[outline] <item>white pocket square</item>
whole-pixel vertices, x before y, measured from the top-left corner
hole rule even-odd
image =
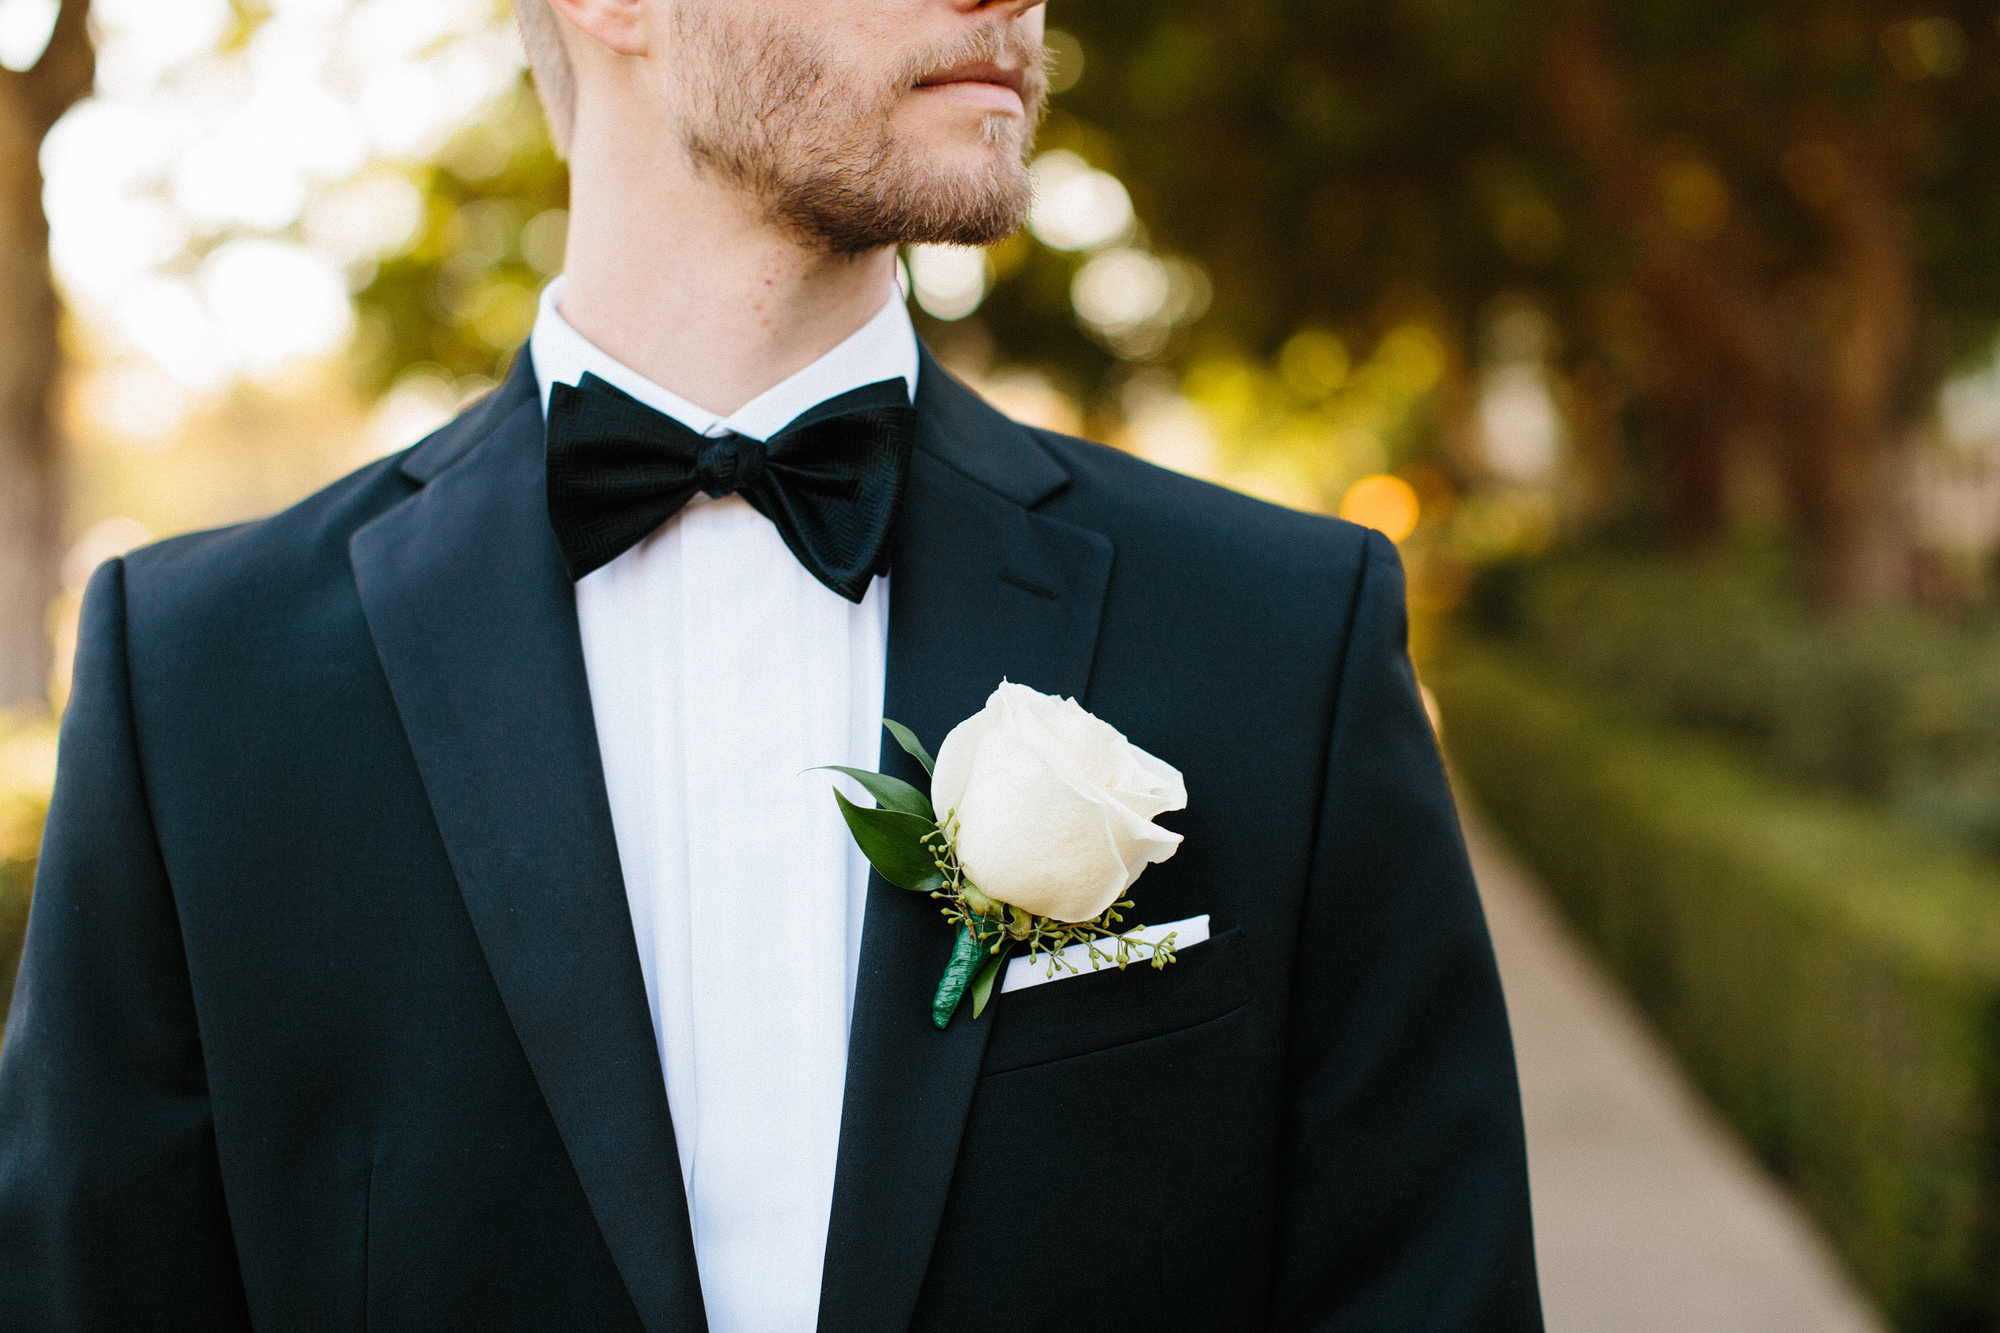
[[[1092,959],[1088,944],[1073,944],[1055,952],[1054,957],[1062,961],[1052,965],[1048,955],[1015,957],[1008,962],[1000,988],[1003,993],[1085,974],[1103,967],[1115,967],[1114,954],[1109,941],[1100,940],[1097,944],[1099,958]],[[1162,942],[1170,933],[1173,937],[1176,954],[1209,939],[1209,916],[1205,914],[1176,922],[1139,927],[1124,933],[1125,937],[1141,943]],[[1127,965],[1147,967],[1150,963],[1138,962]]]

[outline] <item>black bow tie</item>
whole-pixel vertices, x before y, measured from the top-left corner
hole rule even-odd
[[[716,497],[737,493],[773,522],[789,548],[817,579],[851,601],[860,602],[872,577],[884,568],[915,434],[916,415],[901,378],[872,384],[827,401],[800,416],[765,443],[734,434],[718,438],[702,436],[589,373],[576,385],[552,385],[547,430],[547,486],[550,517],[571,579],[580,579],[638,543],[700,492]]]

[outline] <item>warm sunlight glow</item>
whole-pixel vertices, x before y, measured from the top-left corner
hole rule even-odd
[[[1343,519],[1380,531],[1392,541],[1401,543],[1416,529],[1420,511],[1418,495],[1409,483],[1394,475],[1378,474],[1361,479],[1348,490],[1338,512]]]
[[[212,391],[238,377],[267,377],[297,358],[333,351],[351,328],[347,289],[411,241],[422,219],[420,195],[406,173],[439,151],[453,133],[517,83],[523,60],[511,30],[487,0],[279,0],[241,43],[223,41],[236,19],[227,0],[98,0],[91,12],[99,46],[96,93],[72,109],[49,135],[42,152],[54,268],[74,307],[116,353],[139,353],[191,391]],[[0,0],[0,60],[24,53],[38,0]]]

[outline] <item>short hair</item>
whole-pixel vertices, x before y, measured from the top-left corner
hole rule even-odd
[[[576,102],[576,78],[559,19],[546,0],[514,0],[516,17],[534,81],[558,156],[567,159],[574,129]]]

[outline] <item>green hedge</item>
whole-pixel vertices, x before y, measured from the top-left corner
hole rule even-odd
[[[1899,1329],[1920,1333],[1993,1326],[2000,1313],[1995,1234],[2000,1215],[2000,1046],[2000,867],[1938,847],[1861,802],[1807,793],[1749,767],[1712,742],[1668,733],[1592,704],[1520,657],[1488,647],[1459,646],[1432,675],[1447,747],[1464,779],[1753,1148],[1795,1190]]]
[[[1588,560],[1516,571],[1507,581],[1494,628],[1562,680],[1660,723],[1713,736],[1763,768],[1813,788],[1866,798],[1931,833],[2000,856],[2000,616],[1947,619],[1896,607],[1818,616],[1793,595],[1778,570],[1742,564]]]

